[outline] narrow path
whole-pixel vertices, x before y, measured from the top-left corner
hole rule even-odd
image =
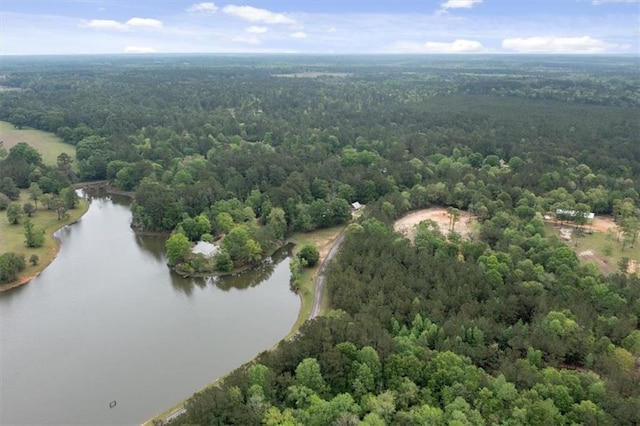
[[[345,234],[341,233],[323,261],[319,269],[315,282],[315,292],[313,305],[308,319],[312,319],[319,316],[322,303],[323,292],[325,283],[325,275],[326,267],[338,251],[344,240]]]

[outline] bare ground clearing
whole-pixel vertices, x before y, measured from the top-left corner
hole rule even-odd
[[[611,216],[606,216],[596,216],[589,224],[585,225],[585,230],[590,230],[596,232],[606,233],[610,230],[616,231],[617,225]],[[556,226],[575,227],[571,222],[561,222],[555,219],[546,220],[546,222],[552,223]]]
[[[415,211],[397,220],[394,224],[394,230],[403,234],[413,240],[416,234],[415,226],[419,223],[428,220],[432,220],[437,223],[443,235],[448,235],[450,230],[451,219],[446,207],[436,207]],[[464,238],[469,237],[473,232],[472,224],[476,221],[469,212],[460,210],[460,216],[456,222],[453,230]]]
[[[595,264],[604,275],[615,272],[618,266],[616,256],[604,255],[598,246],[592,244],[593,249],[588,249],[576,252],[581,260],[591,262]],[[620,229],[611,216],[603,216],[596,216],[590,223],[583,227],[588,233],[609,234],[613,237],[619,240],[622,236]],[[577,247],[579,240],[576,239],[576,226],[569,222],[562,222],[552,219],[545,222],[553,224],[555,232],[572,247]],[[627,274],[635,274],[638,270],[638,261],[635,259],[629,259]],[[590,238],[587,234],[586,238]]]
[[[579,258],[585,261],[591,262],[595,264],[600,270],[603,274],[607,275],[613,272],[612,266],[605,260],[595,255],[595,253],[591,250],[585,250],[578,253]]]

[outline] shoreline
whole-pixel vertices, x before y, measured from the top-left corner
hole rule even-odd
[[[238,367],[215,379],[211,382],[203,387],[195,391],[185,399],[179,402],[162,412],[141,423],[142,426],[162,425],[168,419],[172,419],[182,414],[186,404],[193,394],[200,392],[211,387],[218,386],[235,370],[251,363],[263,352],[271,351],[278,347],[282,341],[291,339],[297,332],[301,325],[309,319],[312,312],[316,289],[315,284],[322,265],[333,247],[346,228],[345,226],[338,226],[330,229],[332,235],[326,241],[324,245],[331,245],[321,250],[321,257],[316,266],[305,271],[303,280],[311,282],[313,286],[313,292],[310,292],[307,286],[303,286],[295,292],[300,298],[300,309],[296,321],[286,335],[272,346],[260,352],[250,359],[242,363]],[[325,229],[307,234],[307,238],[299,238],[301,234],[297,234],[287,239],[285,244],[293,244],[294,247],[303,245],[303,242],[308,242],[313,238],[308,235],[321,235]],[[320,307],[320,313],[325,308],[326,298],[322,298],[325,299]],[[325,289],[321,289],[324,294]],[[294,249],[291,254],[294,255]]]
[[[31,272],[27,275],[19,275],[16,281],[0,285],[0,293],[7,291],[26,285],[36,278],[49,266],[50,266],[57,257],[61,246],[61,239],[55,234],[66,227],[78,223],[87,212],[91,203],[82,197],[77,208],[78,215],[70,215],[68,221],[61,222],[61,226],[52,231],[47,238],[53,241],[54,246],[50,249],[53,251],[53,255],[47,261],[37,264],[36,270]]]

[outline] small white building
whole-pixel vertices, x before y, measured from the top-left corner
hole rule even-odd
[[[353,202],[351,205],[352,208],[357,211],[363,208],[363,205],[356,201],[357,202]]]
[[[216,245],[205,241],[200,241],[192,248],[191,252],[194,254],[199,254],[197,253],[203,254],[205,258],[209,258],[215,255],[215,254],[220,248]]]
[[[572,220],[581,215],[585,213],[573,210],[557,209],[555,213],[556,218],[561,219],[568,220]],[[595,218],[595,214],[593,212],[589,212],[585,214],[584,218],[590,221]]]

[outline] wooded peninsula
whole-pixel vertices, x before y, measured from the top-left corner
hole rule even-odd
[[[44,164],[37,151],[24,143],[0,149],[0,208],[9,220],[25,221],[32,207],[19,204],[20,191],[33,202],[64,214],[78,203],[70,186],[75,182],[105,180],[120,190],[134,193],[132,226],[140,231],[167,233],[167,257],[171,266],[187,274],[229,270],[259,263],[294,232],[309,232],[347,223],[344,242],[327,271],[330,313],[306,322],[295,336],[229,374],[220,384],[194,394],[182,412],[161,424],[260,425],[564,425],[640,425],[640,279],[636,272],[640,224],[640,74],[635,56],[450,56],[102,55],[98,56],[4,57],[0,79],[0,119],[17,127],[50,131],[75,148],[75,158],[60,155],[55,165]],[[0,253],[0,279],[7,281],[25,259],[11,252]],[[397,221],[414,211],[434,207],[439,214],[400,229]],[[204,239],[220,245],[212,259],[190,252],[193,244]],[[292,269],[303,267],[318,255],[309,246]],[[31,227],[32,238],[41,232]]]

